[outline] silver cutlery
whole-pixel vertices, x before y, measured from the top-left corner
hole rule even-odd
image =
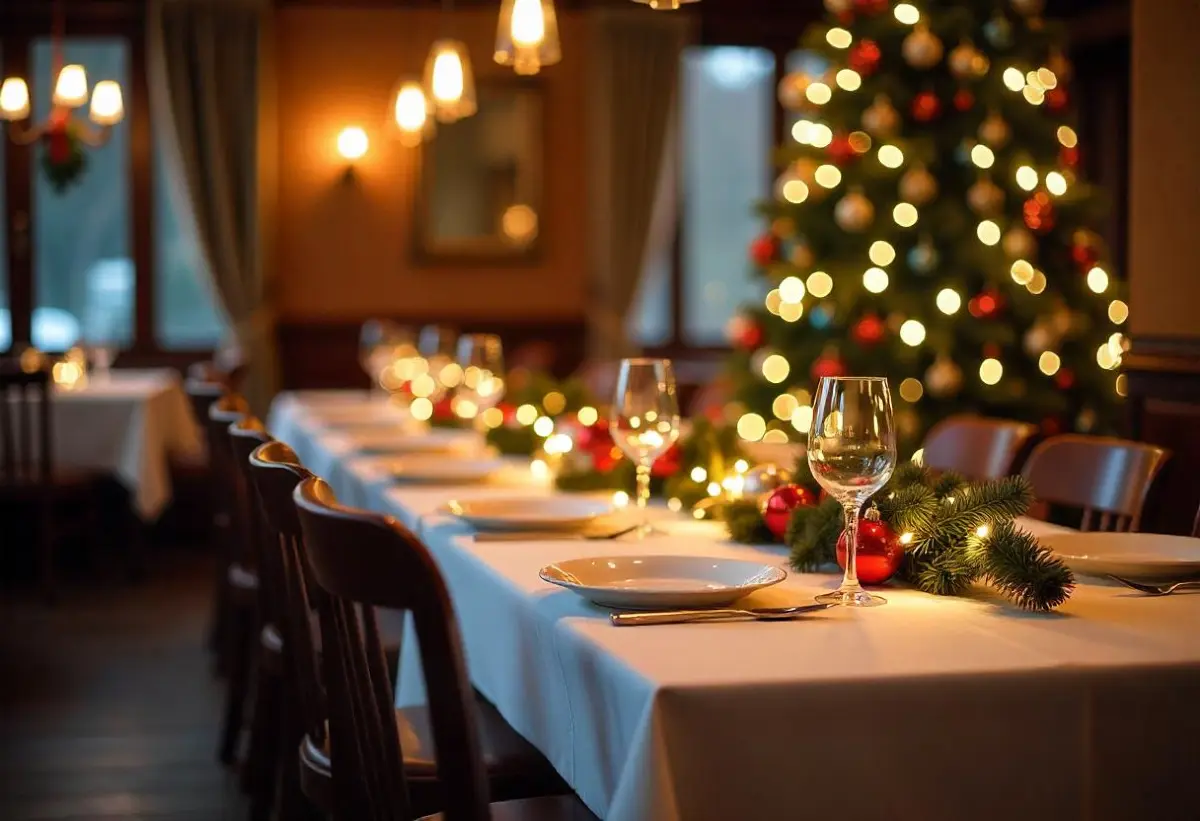
[[[803,615],[824,610],[838,605],[834,603],[819,603],[799,606],[778,608],[692,610],[612,613],[610,619],[614,626],[628,626],[703,622],[750,619],[761,621],[781,621],[795,619]]]
[[[530,532],[478,532],[474,534],[475,541],[480,542],[586,540],[613,540],[636,531],[640,525],[635,524],[616,531],[600,533],[592,533],[573,531],[548,532],[544,531]]]
[[[1136,582],[1114,575],[1109,575],[1110,578],[1132,589],[1154,596],[1168,595],[1178,590],[1200,589],[1200,580],[1179,582],[1167,585],[1152,585]]]

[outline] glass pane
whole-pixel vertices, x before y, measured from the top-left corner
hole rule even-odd
[[[46,350],[61,350],[79,341],[103,341],[129,345],[133,337],[135,272],[131,252],[130,205],[130,146],[127,120],[114,127],[107,143],[99,149],[45,138],[33,154],[33,212],[34,286],[33,345]],[[116,80],[125,92],[126,109],[134,102],[129,99],[128,45],[122,39],[68,39],[65,44],[63,63],[84,65],[90,90],[98,80]],[[33,41],[30,87],[36,120],[41,122],[49,115],[55,74],[53,49],[48,38]],[[43,166],[52,152],[80,150],[85,168],[75,180],[59,190]],[[73,110],[71,120],[83,129],[91,129],[86,106]]]
[[[216,347],[224,336],[228,324],[223,312],[219,309],[192,222],[186,210],[186,196],[182,183],[171,174],[165,151],[159,146],[154,153],[156,251],[155,328],[156,337],[164,349],[206,349]]]
[[[754,211],[754,204],[769,194],[775,86],[773,54],[765,49],[741,47],[690,48],[684,55],[681,82],[683,169],[682,260],[684,279],[684,338],[689,344],[724,344],[724,327],[739,305],[756,297],[757,287],[751,277],[745,249],[763,226]]]
[[[11,218],[7,209],[6,198],[6,176],[5,153],[7,146],[7,137],[0,131],[0,352],[8,350],[12,343],[11,313],[8,300],[9,282],[7,237]]]
[[[627,326],[630,337],[639,345],[663,345],[671,340],[671,310],[670,299],[672,254],[669,245],[656,259],[650,260],[642,274],[642,279],[629,316]]]

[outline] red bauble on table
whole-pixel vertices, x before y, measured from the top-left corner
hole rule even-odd
[[[862,39],[851,48],[848,57],[848,63],[850,67],[864,77],[868,76],[876,71],[881,59],[881,51],[877,43],[869,39]]]
[[[922,91],[914,97],[911,108],[911,113],[914,119],[919,122],[929,122],[935,119],[941,112],[941,103],[936,94],[930,91]]]
[[[886,327],[883,321],[875,314],[868,314],[860,319],[855,325],[852,331],[852,336],[857,343],[863,346],[873,345],[881,341],[886,331]]]
[[[779,248],[778,241],[772,234],[764,234],[751,242],[749,249],[750,258],[758,267],[764,267],[777,259]]]
[[[973,106],[975,102],[974,96],[968,89],[960,89],[954,94],[953,101],[954,106],[958,111],[963,112],[969,111]]]
[[[888,580],[899,570],[904,554],[904,548],[898,537],[888,524],[879,520],[876,511],[869,511],[866,517],[860,519],[857,534],[856,567],[858,580],[864,584],[880,584]],[[847,562],[847,538],[844,530],[836,544],[836,555],[839,566],[844,570]]]
[[[784,538],[793,511],[798,507],[811,506],[816,503],[816,498],[810,490],[800,485],[788,484],[777,488],[765,497],[761,505],[761,512],[767,528],[780,540]]]
[[[742,350],[751,351],[755,350],[762,344],[764,337],[764,332],[758,321],[751,317],[743,314],[738,314],[733,317],[728,324],[726,330],[727,337],[734,346]]]

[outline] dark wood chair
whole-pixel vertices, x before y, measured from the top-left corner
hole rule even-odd
[[[412,722],[423,756],[436,749],[436,818],[466,821],[501,818],[511,821],[583,821],[595,818],[572,794],[522,798],[489,806],[489,786],[498,799],[505,788],[495,743],[495,729],[479,709],[467,676],[453,609],[441,576],[423,543],[391,518],[340,506],[326,483],[312,476],[297,484],[294,494],[307,565],[321,592],[316,598],[322,645],[321,670],[327,696],[329,758],[314,761],[307,743],[302,749],[302,777],[309,780],[330,769],[332,814],[339,818],[409,819],[422,811],[420,770],[401,744],[405,723],[414,713],[393,708],[391,683],[383,659],[373,609],[382,607],[408,611],[415,627],[429,702],[421,727]]]
[[[927,434],[923,443],[923,464],[936,471],[954,471],[972,480],[994,479],[1014,474],[1017,461],[1039,430],[1035,425],[1016,421],[967,415],[950,416],[936,424]]]
[[[1050,438],[1035,446],[1021,472],[1030,482],[1039,503],[1070,507],[1081,511],[1080,529],[1086,531],[1137,531],[1145,501],[1154,479],[1169,457],[1169,451],[1156,446],[1114,438],[1067,434]]]
[[[99,535],[98,491],[104,475],[95,471],[65,469],[55,464],[52,381],[48,370],[23,371],[16,362],[0,362],[0,505],[32,513],[36,531],[35,539],[38,569],[43,595],[49,603],[58,597],[56,550],[58,541],[66,534],[78,534],[91,552]],[[10,521],[4,529],[13,528]]]

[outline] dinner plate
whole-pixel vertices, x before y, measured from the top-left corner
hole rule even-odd
[[[1068,532],[1043,535],[1039,541],[1065,562],[1076,573],[1092,576],[1116,575],[1136,580],[1171,580],[1200,576],[1200,539],[1188,537],[1146,533],[1102,533]]]
[[[454,454],[460,456],[481,455],[485,450],[485,444],[479,434],[473,431],[449,429],[433,429],[417,433],[409,432],[398,426],[376,426],[339,431],[356,451],[371,454]]]
[[[448,511],[478,530],[506,532],[521,531],[571,531],[580,529],[615,511],[610,501],[573,497],[533,496],[513,497],[472,500],[452,500],[447,503]]]
[[[468,484],[486,481],[505,467],[504,460],[496,458],[463,458],[449,457],[445,455],[417,454],[395,458],[387,464],[387,468],[393,479],[398,482],[432,484]]]
[[[779,583],[787,577],[786,570],[749,561],[698,556],[650,555],[571,559],[543,567],[539,575],[544,581],[566,588],[599,605],[625,609],[667,609],[713,607],[728,605],[754,591]]]

